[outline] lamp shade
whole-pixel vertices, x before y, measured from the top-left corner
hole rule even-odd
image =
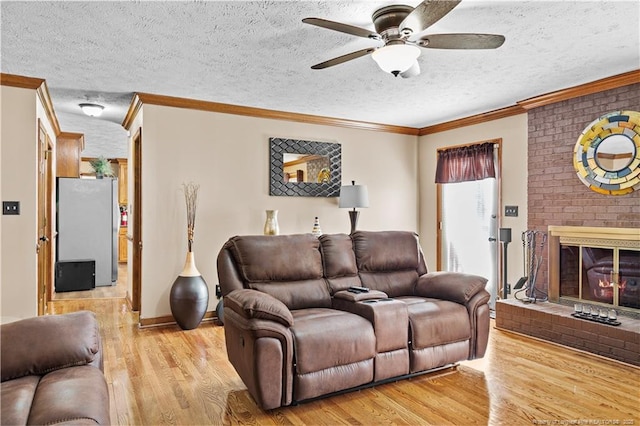
[[[369,207],[368,191],[366,185],[356,185],[355,184],[351,185],[341,186],[340,192],[339,203],[339,208],[365,208]]]
[[[412,45],[400,44],[394,44],[385,46],[376,50],[372,53],[372,57],[381,69],[396,76],[401,73],[405,72],[413,66],[416,60],[421,54],[420,48]]]

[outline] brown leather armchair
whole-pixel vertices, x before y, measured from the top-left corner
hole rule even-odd
[[[315,237],[309,234],[282,236],[240,236],[231,238],[223,247],[218,257],[218,274],[224,302],[224,324],[228,358],[258,404],[266,410],[337,392],[397,379],[453,365],[460,361],[484,356],[487,344],[489,328],[489,294],[485,291],[486,278],[454,273],[428,273],[416,233],[395,231],[375,232],[358,231],[350,235],[340,234]],[[348,290],[353,286],[367,287],[370,291],[357,293]]]
[[[110,424],[108,388],[103,373],[103,364],[101,340],[95,315],[87,310],[70,314],[45,316],[21,320],[0,326],[1,388],[1,424],[21,425],[30,424],[64,424],[83,425]]]

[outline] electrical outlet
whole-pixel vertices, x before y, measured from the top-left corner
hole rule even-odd
[[[505,206],[505,216],[512,217],[517,217],[518,215],[518,206]]]
[[[19,201],[3,201],[2,205],[3,211],[2,215],[19,215],[20,213],[20,205]]]

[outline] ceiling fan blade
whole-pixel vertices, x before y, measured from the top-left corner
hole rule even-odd
[[[437,34],[425,35],[415,42],[419,46],[428,48],[447,49],[494,49],[499,47],[505,42],[505,37],[501,35],[487,34],[478,34],[471,33],[467,34]]]
[[[334,58],[318,64],[312,66],[311,69],[322,69],[330,67],[336,65],[364,56],[373,52],[376,48],[367,48]]]
[[[414,33],[419,33],[432,25],[442,18],[457,6],[461,0],[425,0],[417,6],[415,8],[401,23],[399,27],[400,31],[409,29]]]
[[[346,24],[341,23],[319,18],[304,18],[301,22],[324,28],[361,37],[375,39],[381,39],[380,35],[370,30]]]

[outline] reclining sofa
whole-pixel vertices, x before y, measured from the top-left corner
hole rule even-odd
[[[224,328],[228,358],[258,405],[267,410],[347,390],[370,386],[452,366],[459,361],[483,357],[487,346],[489,329],[489,294],[485,289],[486,279],[473,275],[445,272],[428,273],[417,235],[411,232],[392,231],[374,232],[357,231],[352,234],[267,236],[236,236],[226,242],[218,255],[217,266],[224,307]],[[369,291],[362,291],[351,287],[366,287]]]
[[[107,384],[103,372],[103,363],[101,339],[95,314],[85,311],[61,315],[49,315],[21,320],[0,326],[1,396],[1,425],[83,425],[110,424],[109,396]]]

